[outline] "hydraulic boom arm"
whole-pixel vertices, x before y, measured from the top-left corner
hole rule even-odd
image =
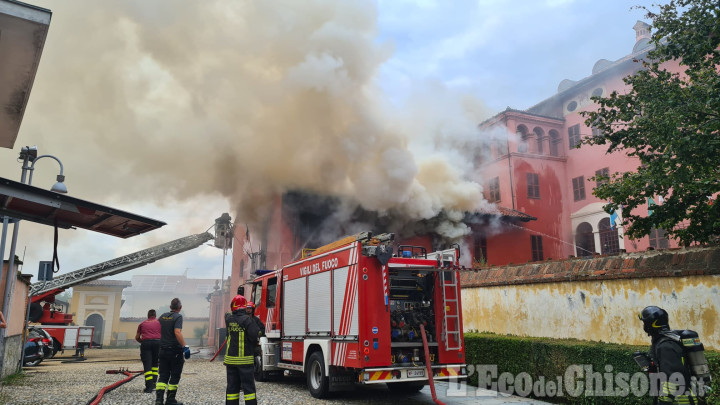
[[[64,289],[93,280],[120,273],[140,267],[158,260],[196,248],[215,237],[208,232],[185,237],[107,261],[64,274],[58,276],[52,280],[33,283],[31,287],[30,296],[36,296],[55,289]]]

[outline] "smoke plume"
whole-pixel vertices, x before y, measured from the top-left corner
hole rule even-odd
[[[482,146],[477,124],[487,115],[482,101],[454,93],[438,83],[419,83],[411,100],[400,105],[389,103],[378,82],[380,69],[392,54],[392,44],[379,41],[376,8],[371,2],[355,0],[261,1],[102,1],[36,2],[54,12],[20,141],[42,145],[43,150],[63,157],[73,195],[121,203],[149,199],[160,205],[201,195],[221,195],[236,207],[235,221],[258,225],[278,195],[293,189],[339,199],[346,209],[334,211],[338,223],[361,208],[406,225],[432,219],[436,232],[452,238],[465,234],[461,212],[481,209],[485,204],[477,173],[472,173]]]

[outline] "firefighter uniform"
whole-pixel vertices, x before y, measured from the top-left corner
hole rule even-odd
[[[654,384],[659,382],[660,386],[651,386],[650,391],[654,398],[654,403],[662,405],[693,405],[698,403],[692,392],[690,371],[685,363],[682,346],[668,336],[673,333],[670,329],[668,313],[664,309],[654,306],[648,306],[642,310],[638,317],[643,323],[643,329],[651,338],[651,344],[650,355],[654,363],[650,380]],[[681,375],[680,384],[675,381]]]
[[[657,367],[657,372],[661,374],[659,379],[660,383],[660,387],[656,387],[658,393],[657,400],[658,404],[663,405],[684,405],[697,404],[697,399],[692,395],[690,386],[691,378],[690,373],[684,362],[684,358],[682,348],[677,342],[660,334],[653,337],[650,353]],[[683,378],[684,384],[680,385],[674,382],[669,381],[674,373],[679,373]]]
[[[166,404],[171,405],[177,404],[182,405],[182,403],[177,402],[176,397],[179,382],[184,365],[183,346],[179,343],[175,334],[175,329],[182,329],[183,321],[182,315],[177,312],[172,312],[163,313],[159,319],[161,326],[161,334],[159,358],[159,377],[156,386],[157,397],[156,404],[163,405],[163,396],[167,388],[167,400]]]
[[[244,307],[225,315],[227,345],[224,362],[226,366],[227,376],[226,405],[240,404],[240,392],[242,389],[244,402],[248,405],[256,405],[257,403],[254,379],[254,355],[258,340],[262,333],[253,319],[244,312]]]

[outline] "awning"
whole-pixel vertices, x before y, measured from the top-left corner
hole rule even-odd
[[[124,238],[135,236],[164,226],[166,223],[98,204],[13,181],[0,177],[0,215],[39,223],[66,229],[74,227],[81,228],[114,236]]]

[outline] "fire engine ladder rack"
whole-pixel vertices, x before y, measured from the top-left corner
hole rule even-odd
[[[196,248],[215,238],[209,232],[187,236],[179,239],[133,253],[58,276],[51,280],[33,283],[30,288],[30,295],[35,296],[54,289],[67,288],[87,282],[140,267],[158,260]]]
[[[460,320],[460,315],[457,310],[458,306],[458,282],[455,271],[442,273],[440,275],[443,300],[443,320],[442,335],[445,342],[445,350],[457,350],[461,349],[461,331],[459,330]],[[448,314],[448,303],[453,303],[456,310],[454,315]],[[451,336],[455,337],[456,346],[451,344]],[[446,289],[450,288],[452,292],[450,295]],[[445,278],[449,275],[449,280]]]

